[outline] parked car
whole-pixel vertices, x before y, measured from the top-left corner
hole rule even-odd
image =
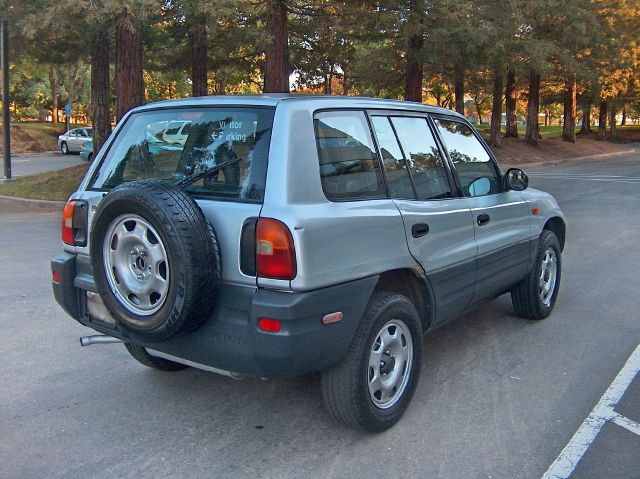
[[[322,393],[327,409],[343,424],[369,431],[384,431],[400,419],[416,390],[422,362],[422,334],[487,300],[509,292],[517,315],[535,321],[549,316],[557,300],[561,276],[561,254],[565,244],[565,217],[551,195],[528,187],[527,174],[516,167],[503,172],[489,148],[463,116],[445,109],[410,102],[327,96],[263,95],[196,98],[150,104],[135,109],[122,120],[64,209],[62,226],[63,252],[52,259],[53,289],[56,299],[73,318],[103,335],[83,338],[84,344],[122,341],[133,358],[150,367],[170,372],[190,366],[235,377],[287,378],[320,371]],[[148,126],[159,122],[188,123],[191,130],[179,149],[150,152]]]
[[[57,142],[59,150],[64,154],[74,153],[78,153],[81,151],[82,145],[92,138],[92,128],[74,128],[59,136]]]
[[[83,144],[80,150],[80,156],[82,160],[89,162],[91,162],[93,158],[93,143],[91,139]]]
[[[162,135],[163,140],[167,143],[174,144],[184,145],[189,134],[191,126],[191,121],[172,121],[168,123],[168,124]]]

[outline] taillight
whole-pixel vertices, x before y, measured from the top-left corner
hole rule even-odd
[[[67,203],[64,208],[62,218],[62,239],[64,243],[73,246],[86,246],[87,240],[88,205],[86,201],[80,200],[72,200]]]
[[[65,206],[63,211],[62,222],[62,238],[63,242],[70,245],[74,246],[74,238],[73,223],[74,209],[76,202],[74,201],[69,201]]]
[[[277,220],[266,218],[259,218],[256,229],[256,253],[257,275],[261,277],[277,279],[290,280],[296,276],[296,261],[293,240],[290,232],[285,224]]]

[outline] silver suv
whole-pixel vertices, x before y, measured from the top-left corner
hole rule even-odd
[[[362,98],[283,95],[197,98],[151,104],[133,110],[119,124],[65,208],[62,225],[64,252],[52,259],[54,297],[72,317],[103,335],[84,338],[85,343],[122,341],[135,359],[152,368],[171,371],[190,366],[238,377],[286,378],[321,371],[322,392],[327,407],[341,423],[370,431],[383,431],[399,420],[413,396],[420,375],[423,333],[480,303],[510,291],[516,314],[531,320],[546,318],[554,307],[560,285],[561,255],[565,240],[565,219],[555,200],[546,193],[527,188],[527,174],[515,168],[503,173],[480,136],[462,116],[444,109],[413,103]],[[164,144],[164,126],[178,122],[191,125],[183,144]]]

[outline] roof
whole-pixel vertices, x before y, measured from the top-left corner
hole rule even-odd
[[[418,110],[433,113],[442,113],[459,116],[459,114],[451,110],[431,105],[427,105],[415,102],[353,96],[321,95],[273,93],[258,95],[230,95],[195,97],[155,102],[136,108],[137,112],[162,107],[200,106],[207,105],[232,105],[276,106],[280,102],[313,103],[313,108],[334,107],[354,107],[386,109]]]

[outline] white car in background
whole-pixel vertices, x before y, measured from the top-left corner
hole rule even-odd
[[[75,153],[79,153],[84,144],[92,139],[92,128],[74,128],[59,136],[57,142],[59,150],[64,154]]]
[[[162,135],[163,140],[167,143],[185,145],[189,132],[191,128],[191,121],[171,121],[167,126]]]

